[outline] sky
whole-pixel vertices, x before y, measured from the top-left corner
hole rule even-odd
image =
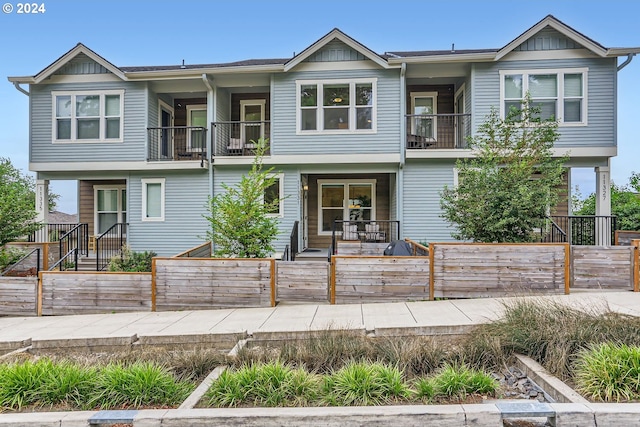
[[[14,87],[5,77],[35,75],[77,44],[81,42],[117,66],[153,65],[215,63],[257,58],[285,58],[301,51],[336,27],[376,52],[449,49],[454,42],[457,49],[501,48],[549,13],[575,29],[607,47],[640,47],[640,2],[629,0],[552,0],[492,1],[372,0],[272,1],[164,0],[48,0],[36,2],[40,13],[18,14],[19,4],[13,0],[1,0],[3,11],[0,15],[0,156],[10,158],[16,167],[28,173],[28,98]],[[640,54],[618,74],[618,156],[612,160],[611,177],[617,184],[626,184],[632,171],[640,171],[640,137],[634,123],[640,116]],[[51,181],[50,190],[60,195],[57,209],[69,213],[77,213],[76,182]],[[578,185],[584,197],[595,190],[595,175],[592,169],[574,169],[571,184]]]

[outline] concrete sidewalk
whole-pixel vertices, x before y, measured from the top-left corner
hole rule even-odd
[[[126,346],[133,344],[165,344],[226,342],[231,345],[240,337],[251,336],[256,339],[273,339],[293,337],[303,333],[328,329],[347,329],[375,335],[446,334],[460,334],[473,326],[499,317],[504,307],[513,298],[485,299],[338,305],[280,305],[274,308],[258,308],[168,312],[149,312],[26,318],[8,317],[0,318],[0,354],[28,346],[35,350],[71,347],[103,347]],[[607,307],[618,312],[640,316],[640,293],[626,292],[582,292],[569,295],[546,297],[523,297],[564,303],[577,307]]]

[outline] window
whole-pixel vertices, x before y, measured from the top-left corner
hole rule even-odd
[[[95,214],[94,223],[94,234],[99,235],[105,232],[114,225],[118,223],[127,223],[126,198],[126,190],[124,186],[119,186],[115,187],[109,186],[94,186],[94,210]]]
[[[109,91],[101,92],[89,91],[87,92],[52,92],[53,100],[53,129],[54,141],[59,142],[122,142],[123,122],[122,118],[124,91]]]
[[[375,117],[375,103],[376,79],[359,79],[347,81],[297,81],[298,95],[298,129],[300,133],[327,132],[341,133],[348,132],[374,132],[376,128]]]
[[[512,108],[520,109],[524,95],[529,92],[534,106],[540,109],[539,118],[544,119],[557,119],[562,126],[577,125],[587,125],[586,86],[587,69],[562,69],[560,70],[541,70],[519,71],[501,70],[501,113],[503,118]]]
[[[187,151],[192,152],[202,152],[206,147],[205,134],[207,115],[206,106],[196,105],[189,105],[187,108],[187,126],[192,128],[188,129],[187,144]]]
[[[375,194],[376,180],[355,180],[348,182],[336,180],[318,180],[318,210],[319,208],[318,234],[331,234],[335,220],[354,221],[362,221],[375,220]]]
[[[164,221],[165,201],[165,190],[164,192],[165,179],[161,178],[155,179],[142,179],[142,221]]]
[[[284,178],[283,174],[277,174],[274,183],[264,190],[264,202],[267,207],[267,215],[273,217],[284,217]]]

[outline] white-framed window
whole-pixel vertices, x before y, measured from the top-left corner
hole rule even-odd
[[[334,220],[353,221],[367,221],[376,219],[376,180],[357,179],[353,180],[318,180],[318,235],[331,235],[333,228]]]
[[[267,217],[284,217],[284,174],[278,174],[273,176],[275,180],[264,192],[264,203],[272,207],[272,209],[268,209]]]
[[[572,68],[567,69],[513,70],[500,70],[500,94],[501,100],[500,109],[501,117],[505,117],[511,108],[521,109],[522,101],[527,91],[530,95],[534,106],[540,108],[540,119],[557,119],[560,126],[583,126],[587,124],[587,82],[588,68]]]
[[[437,140],[437,92],[412,92],[410,96],[411,98],[411,134],[419,136],[428,140]]]
[[[111,90],[107,91],[52,91],[53,110],[52,133],[54,142],[123,142],[123,124],[124,90]]]
[[[187,151],[192,152],[200,152],[206,149],[205,132],[207,125],[206,121],[207,119],[207,111],[205,105],[187,105],[187,125],[189,128],[187,134]],[[196,127],[198,129],[192,129],[192,127]]]
[[[376,103],[377,79],[351,79],[349,80],[301,80],[296,82],[297,92],[297,130],[298,134],[321,133],[374,133],[376,129]]]
[[[149,178],[141,180],[142,186],[142,221],[164,221],[165,211],[165,178]]]
[[[127,214],[126,187],[122,185],[115,186],[105,185],[94,185],[94,234],[99,235],[105,232],[114,225],[118,223],[127,223]]]

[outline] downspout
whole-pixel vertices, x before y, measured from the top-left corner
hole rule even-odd
[[[620,71],[630,63],[635,55],[637,54],[635,53],[630,53],[625,61],[617,67],[617,71],[619,72]]]
[[[206,152],[208,153],[207,158],[209,180],[209,196],[213,197],[214,182],[213,169],[213,143],[212,145],[214,129],[211,125],[214,121],[215,113],[215,91],[207,75],[203,72],[202,77],[203,82],[207,89],[207,126],[211,133],[209,137],[206,141]]]
[[[406,63],[401,63],[400,82],[400,148],[400,160],[397,183],[397,218],[400,222],[400,234],[397,238],[402,239],[404,234],[404,199],[403,195],[404,189],[404,168],[406,157],[406,121],[405,117],[406,109],[406,87],[405,83],[406,67]]]
[[[13,82],[14,85],[16,89],[27,96],[31,96],[30,95],[29,91],[26,90],[21,87],[19,82]]]

